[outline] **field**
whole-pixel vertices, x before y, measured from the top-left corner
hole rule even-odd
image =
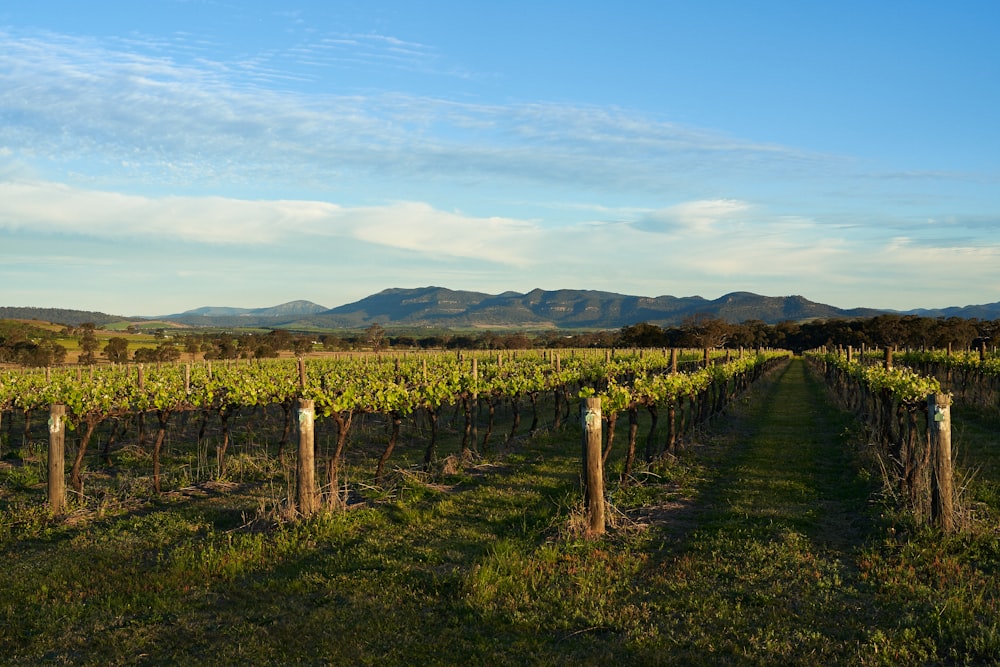
[[[988,664],[1000,661],[1000,532],[1000,469],[994,448],[1000,426],[994,414],[955,406],[955,436],[962,494],[962,530],[947,537],[899,512],[853,416],[840,410],[804,362],[796,358],[762,380],[727,410],[685,440],[676,457],[664,457],[619,484],[628,425],[620,422],[607,473],[611,526],[601,540],[583,537],[579,424],[570,419],[558,431],[529,434],[526,424],[506,439],[512,415],[501,412],[493,440],[469,463],[458,461],[459,419],[443,426],[438,458],[428,471],[421,466],[426,423],[409,419],[388,481],[376,486],[370,477],[387,431],[376,416],[356,426],[347,458],[348,508],[294,521],[287,509],[294,485],[287,456],[279,460],[280,417],[259,411],[234,418],[232,453],[224,477],[215,478],[209,454],[218,427],[197,447],[197,421],[178,423],[165,447],[165,493],[150,492],[148,447],[135,442],[134,423],[114,451],[111,467],[99,460],[100,441],[88,457],[84,504],[77,501],[66,518],[54,520],[45,507],[45,424],[25,440],[9,415],[0,432],[0,653],[8,664],[497,664],[790,664],[813,665]],[[334,433],[328,428],[316,431],[321,447],[330,448]]]

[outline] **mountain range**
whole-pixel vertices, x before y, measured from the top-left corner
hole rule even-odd
[[[433,287],[405,289],[391,288],[349,304],[330,309],[309,301],[293,301],[267,308],[204,307],[155,318],[128,318],[96,312],[38,308],[0,308],[0,318],[42,319],[75,326],[88,321],[100,325],[129,320],[157,319],[189,326],[224,327],[257,327],[303,329],[340,329],[363,328],[375,323],[385,326],[423,328],[515,328],[614,329],[642,322],[673,327],[692,317],[716,318],[736,323],[757,319],[766,323],[838,318],[866,318],[887,313],[919,315],[925,317],[955,317],[988,320],[1000,318],[1000,303],[930,310],[895,311],[866,308],[843,309],[811,301],[801,296],[769,297],[746,292],[734,292],[710,301],[699,296],[679,297],[669,296],[645,297],[590,290],[533,290],[525,294],[509,291],[498,295]]]

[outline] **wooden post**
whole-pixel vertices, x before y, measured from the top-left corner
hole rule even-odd
[[[586,398],[582,408],[582,423],[584,435],[584,464],[585,500],[588,523],[587,536],[599,536],[605,533],[604,490],[604,479],[602,459],[602,426],[600,398]]]
[[[885,350],[884,369],[888,370],[893,368],[893,354],[894,348],[891,346],[886,346]]]
[[[928,397],[928,412],[930,437],[931,479],[931,512],[934,523],[945,532],[952,532],[954,528],[954,497],[951,437],[951,417],[950,412],[951,398],[949,394],[934,394]]]
[[[54,515],[59,515],[66,507],[65,485],[65,424],[66,406],[61,404],[54,404],[50,406],[49,430],[50,436],[48,454],[48,495],[50,507]]]
[[[678,370],[678,352],[677,348],[671,348],[670,353],[670,360],[671,374],[677,375]]]
[[[479,396],[477,388],[472,393],[471,403],[472,413],[471,436],[471,443],[475,449],[478,436],[478,428],[477,421]],[[478,370],[478,360],[474,356],[471,361],[471,368],[473,383],[473,387],[478,388],[479,373]]]
[[[299,512],[304,516],[309,516],[316,511],[318,503],[315,486],[314,439],[314,401],[307,399],[299,399],[298,421],[300,434],[297,462],[297,492],[296,501]]]

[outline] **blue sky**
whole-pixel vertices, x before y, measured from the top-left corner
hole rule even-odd
[[[170,0],[104,1],[5,0],[0,6],[0,305],[76,308],[128,315],[168,314],[206,305],[261,307],[304,298],[332,308],[389,287],[441,286],[490,292],[575,288],[648,295],[717,297],[732,291],[801,296],[842,307],[925,308],[1000,302],[1000,48],[996,44],[1000,2],[784,2],[560,1],[546,2]]]

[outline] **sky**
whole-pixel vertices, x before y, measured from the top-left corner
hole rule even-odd
[[[494,293],[540,289],[591,289],[643,296],[719,296],[739,290],[771,296],[797,295],[843,308],[933,308],[1000,302],[1000,3],[994,1],[844,0],[834,3],[762,0],[527,0],[336,0],[3,0],[0,4],[0,305],[68,308],[124,315],[165,315],[204,306],[265,307],[303,298],[333,308],[388,288],[434,286]]]

